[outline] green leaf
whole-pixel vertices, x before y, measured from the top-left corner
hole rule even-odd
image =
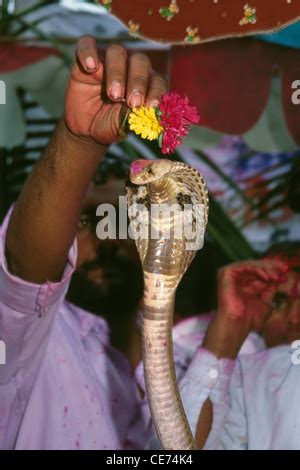
[[[158,140],[158,144],[161,149],[163,145],[163,133],[162,131],[159,135]]]
[[[160,8],[159,12],[161,16],[165,18],[169,16],[170,14],[170,12],[168,8],[167,7],[164,7]]]
[[[55,16],[54,14],[48,14],[50,15],[46,15],[30,23],[31,28]],[[29,29],[27,24],[23,24],[20,28],[11,34],[12,37],[16,37],[27,31]]]

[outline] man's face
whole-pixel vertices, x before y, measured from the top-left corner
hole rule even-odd
[[[134,241],[130,239],[124,240],[99,240],[96,234],[96,226],[100,219],[96,214],[97,207],[101,204],[112,204],[116,209],[117,221],[118,215],[119,196],[125,195],[125,180],[111,176],[105,184],[99,185],[91,183],[88,189],[83,206],[77,236],[78,250],[77,269],[73,276],[67,296],[68,300],[86,310],[99,315],[110,317],[137,309],[138,303],[142,296],[143,286],[143,274]]]
[[[298,339],[300,339],[300,273],[297,271],[290,271],[286,277],[286,282],[280,284],[278,290],[274,296],[272,310],[264,325],[262,333],[267,347],[272,347],[284,344],[289,344]]]

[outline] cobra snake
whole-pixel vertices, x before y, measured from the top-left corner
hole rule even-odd
[[[194,439],[187,420],[181,399],[176,378],[173,354],[172,333],[174,303],[176,290],[181,279],[195,255],[197,250],[202,247],[208,215],[208,193],[202,176],[197,170],[183,163],[165,159],[163,160],[136,160],[130,167],[130,183],[126,188],[129,219],[131,224],[137,224],[137,211],[131,210],[137,203],[147,208],[148,219],[139,219],[147,222],[146,235],[136,234],[135,239],[144,274],[144,306],[142,316],[142,343],[146,390],[153,420],[159,440],[163,449],[178,450],[186,450],[195,449]],[[192,238],[183,231],[181,236],[175,236],[175,231],[181,221],[186,220],[200,231],[200,243],[197,248],[187,249],[187,243]],[[161,215],[148,210],[156,204],[179,208],[178,212],[170,211]],[[157,230],[158,236],[152,237],[153,226]],[[166,238],[164,229],[169,228],[170,237]],[[186,213],[185,207],[190,208]],[[200,226],[195,223],[200,221]]]

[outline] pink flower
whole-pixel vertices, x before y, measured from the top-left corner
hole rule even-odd
[[[162,142],[162,153],[165,154],[173,153],[177,147],[181,144],[180,138],[185,137],[188,133],[191,124],[195,124],[199,122],[200,118],[196,107],[189,106],[189,101],[187,97],[180,97],[179,93],[172,92],[171,93],[163,95],[159,108],[161,112],[161,124],[164,128]]]

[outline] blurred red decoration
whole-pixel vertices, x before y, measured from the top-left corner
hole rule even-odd
[[[96,0],[110,12],[117,17],[135,34],[154,40],[177,43],[194,43],[210,41],[227,37],[234,37],[257,33],[274,31],[300,18],[300,2],[296,0],[140,0],[136,1],[124,0]]]

